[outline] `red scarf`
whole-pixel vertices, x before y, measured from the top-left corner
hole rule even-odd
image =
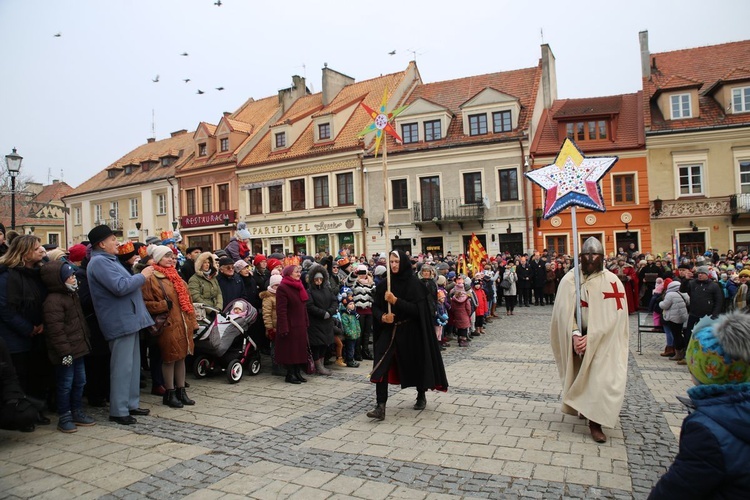
[[[284,276],[281,282],[286,284],[293,288],[296,288],[299,292],[299,296],[302,302],[306,302],[308,299],[308,295],[301,281],[301,280],[291,278],[290,276]]]
[[[191,297],[185,283],[179,275],[174,267],[164,267],[154,264],[153,263],[153,268],[165,275],[172,284],[177,294],[181,310],[187,313],[194,313],[194,310]]]

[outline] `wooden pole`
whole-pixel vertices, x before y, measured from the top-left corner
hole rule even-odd
[[[387,163],[387,138],[384,130],[383,133],[383,146],[382,165],[383,185],[384,233],[387,255],[387,262],[388,270],[386,274],[387,286],[386,291],[391,292],[391,287],[390,248],[389,229],[388,190]],[[391,314],[391,304],[388,302],[388,314]]]

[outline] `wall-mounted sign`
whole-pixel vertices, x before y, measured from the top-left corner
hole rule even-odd
[[[225,219],[230,224],[234,223],[236,216],[236,212],[233,210],[226,210],[228,211],[215,212],[192,215],[182,216],[180,219],[180,228],[189,228],[218,225],[225,223]]]
[[[285,181],[281,180],[274,180],[270,181],[251,183],[240,186],[240,190],[246,190],[258,188],[262,188],[266,187],[283,185]]]
[[[333,220],[325,220],[318,222],[285,223],[273,224],[256,224],[252,221],[248,221],[247,225],[252,237],[275,236],[290,236],[309,235],[331,233],[337,233],[349,230],[353,230],[357,231],[361,230],[361,223],[360,219],[335,219]]]

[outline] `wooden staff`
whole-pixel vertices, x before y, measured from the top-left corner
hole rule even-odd
[[[389,236],[389,221],[388,198],[387,159],[387,134],[383,130],[383,153],[382,157],[383,185],[384,231],[387,253],[387,267],[386,280],[387,286],[386,291],[391,292],[391,279],[390,256],[390,251],[388,247],[390,243]],[[391,314],[391,304],[387,303],[388,314]]]

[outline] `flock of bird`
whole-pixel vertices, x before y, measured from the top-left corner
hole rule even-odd
[[[160,76],[158,73],[151,81],[154,83],[160,83]],[[222,0],[217,0],[213,3],[218,7],[222,7]],[[196,94],[201,95],[205,94],[206,92],[200,89],[197,89]],[[57,38],[62,37],[62,32],[56,32],[53,36]],[[184,52],[179,55],[187,58],[189,56],[189,52]],[[183,82],[187,84],[192,80],[189,78],[184,78]],[[223,91],[224,89],[223,85],[215,88],[218,91]]]

